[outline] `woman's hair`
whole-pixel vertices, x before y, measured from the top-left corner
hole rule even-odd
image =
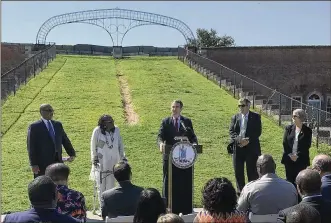
[[[106,129],[105,120],[111,118],[111,116],[106,114],[104,114],[99,118],[98,123],[99,128],[100,126],[101,132],[102,134],[106,135],[106,131],[105,133]]]
[[[302,122],[305,122],[306,120],[306,112],[302,109],[295,109],[293,112],[293,114],[297,115],[299,120]]]
[[[227,178],[223,177],[219,178],[210,179],[204,187],[202,192],[203,196],[202,202],[205,210],[209,212],[210,215],[219,214],[224,214],[233,212],[235,210],[237,202],[237,198],[235,189],[232,184]]]
[[[147,188],[141,192],[140,197],[138,201],[137,208],[135,213],[133,222],[136,223],[156,223],[159,216],[166,213],[166,209],[164,201],[161,197],[160,193],[156,189],[152,188]]]
[[[158,218],[157,223],[185,223],[184,221],[179,215],[171,213],[166,214],[162,215]]]

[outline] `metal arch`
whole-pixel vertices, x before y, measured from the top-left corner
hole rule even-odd
[[[125,36],[128,32],[134,28],[147,25],[159,25],[161,24],[148,23],[146,24],[141,24],[130,27],[132,28],[127,29],[125,33],[123,35],[121,41],[121,46],[123,41],[123,40]],[[187,44],[189,40],[187,38],[186,42],[187,40]],[[176,28],[173,29],[177,29],[175,30],[180,31]]]
[[[86,21],[82,21],[80,22],[76,22],[78,23],[89,24],[97,26],[105,30],[109,35],[112,41],[112,42],[114,46],[114,41],[112,35],[111,34],[107,29],[100,25],[96,23],[91,23]]]
[[[116,8],[114,9],[90,10],[63,14],[52,17],[45,21],[39,29],[36,38],[36,43],[45,44],[47,36],[52,29],[57,26],[70,23],[86,23],[95,25],[97,24],[93,23],[85,22],[93,20],[96,21],[103,21],[107,20],[111,22],[115,19],[117,24],[118,19],[142,22],[146,25],[149,24],[167,26],[173,28],[177,30],[182,34],[188,44],[190,40],[195,40],[192,30],[183,22],[177,19],[171,17],[165,16],[158,14],[139,11],[123,9]],[[125,35],[129,30],[138,26],[129,27],[124,33],[120,33]],[[96,25],[105,29],[106,29],[109,34],[112,32],[105,27],[100,25]],[[118,27],[122,25],[117,25],[117,36],[118,34]],[[111,37],[114,45],[114,41],[111,35]],[[124,37],[123,35],[121,43]]]

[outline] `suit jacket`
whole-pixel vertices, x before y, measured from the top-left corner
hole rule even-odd
[[[179,136],[187,136],[190,142],[190,143],[194,143],[198,144],[198,141],[193,128],[192,122],[190,119],[183,116],[180,116],[180,121],[183,122],[187,130],[187,133],[181,124],[180,125],[178,133],[177,131],[176,131],[172,116],[169,117],[165,118],[162,120],[157,139],[158,148],[162,142],[166,141],[166,145],[173,145],[177,142],[174,138],[174,137]],[[163,159],[167,160],[168,159],[168,155],[164,154],[163,155]]]
[[[66,151],[69,156],[75,156],[75,151],[71,143],[64,130],[61,122],[51,120],[55,133],[55,143],[53,140],[43,120],[38,120],[30,125],[28,129],[27,140],[27,147],[31,166],[38,165],[40,169],[41,173],[43,173],[48,165],[56,162],[54,161],[62,162],[62,144]],[[57,152],[57,157],[55,156]]]
[[[294,143],[295,137],[295,132],[296,128],[295,124],[291,124],[293,125],[288,125],[285,129],[284,135],[283,138],[283,156],[281,162],[281,163],[285,165],[288,164],[294,164],[294,163],[299,165],[308,166],[310,165],[309,150],[311,146],[312,138],[312,130],[308,127],[305,125],[303,125],[298,137],[298,143],[297,150],[298,158],[295,163],[292,161],[288,155],[288,154],[292,153],[292,148]]]
[[[6,215],[4,221],[6,223],[10,223],[14,222],[21,223],[36,223],[43,222],[62,223],[66,222],[71,223],[78,223],[81,221],[68,215],[65,215],[60,213],[55,209],[32,208],[32,209],[25,211],[21,212],[17,212]]]
[[[250,111],[249,111],[245,137],[249,137],[249,143],[244,150],[248,149],[257,154],[257,155],[261,155],[261,150],[259,138],[262,132],[262,129],[261,116],[257,113]],[[242,119],[242,114],[240,113],[235,114],[237,115],[232,116],[229,130],[230,138],[230,143],[228,146],[228,153],[233,154],[234,149],[239,148],[238,146],[238,142],[236,140],[240,132],[240,128]]]
[[[310,197],[302,200],[298,205],[301,204],[306,204],[311,206],[315,208],[319,213],[321,217],[321,223],[330,223],[331,221],[331,202],[324,199],[323,198],[322,196],[317,196],[319,197]],[[290,207],[279,212],[279,215],[277,219],[277,222],[282,222],[286,223],[286,218],[289,213],[291,213],[292,210],[296,205],[292,207]]]
[[[141,192],[144,188],[133,185],[129,180],[124,182],[120,182],[118,187],[113,188],[102,193],[101,201],[102,215],[104,219],[108,216],[110,218],[114,218],[118,216],[127,216],[134,215],[135,213],[138,201]]]
[[[331,203],[331,175],[327,175],[323,176],[321,180],[322,184],[321,189],[321,193],[324,199],[329,200]]]

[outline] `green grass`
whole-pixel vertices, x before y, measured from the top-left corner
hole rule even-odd
[[[125,146],[126,153],[133,170],[133,183],[145,187],[154,187],[161,190],[162,184],[162,159],[156,144],[156,138],[162,118],[170,115],[170,105],[171,101],[178,98],[183,100],[184,104],[183,115],[191,118],[200,143],[204,145],[204,152],[198,158],[195,168],[195,195],[194,200],[195,206],[201,206],[201,189],[208,179],[219,176],[226,176],[234,183],[234,178],[231,158],[227,155],[226,148],[228,140],[228,129],[231,117],[237,110],[236,105],[237,101],[224,90],[219,87],[189,68],[173,57],[137,57],[116,61],[109,57],[65,56],[61,55],[41,73],[18,91],[16,96],[10,96],[2,106],[2,132],[7,132],[2,138],[2,199],[1,208],[2,212],[23,210],[28,208],[27,185],[33,178],[29,167],[26,146],[26,135],[28,125],[39,118],[38,108],[41,103],[51,103],[55,110],[55,119],[61,121],[77,152],[77,158],[74,162],[69,164],[71,168],[70,187],[80,191],[85,195],[89,210],[92,206],[93,192],[92,182],[88,180],[90,169],[90,150],[89,146],[91,134],[101,113],[110,113],[114,118],[116,124],[120,127]],[[277,173],[284,178],[284,169],[280,162],[282,150],[283,129],[275,124],[273,120],[263,117],[263,132],[260,139],[264,153],[273,154],[277,164]],[[139,124],[131,126],[125,122],[118,82],[116,75],[116,69],[120,71],[128,81],[135,110],[139,116]],[[312,157],[316,152],[315,144],[311,149]]]

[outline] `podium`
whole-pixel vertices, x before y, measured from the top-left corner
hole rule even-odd
[[[181,213],[184,215],[189,214],[193,212],[194,194],[194,164],[197,158],[198,154],[202,154],[202,145],[194,145],[190,143],[187,137],[178,136],[180,137],[175,137],[175,139],[180,141],[172,145],[165,145],[163,151],[164,155],[166,155],[168,159],[167,178],[167,185],[165,189],[169,193],[165,193],[167,198],[167,208],[169,212],[177,214]]]

